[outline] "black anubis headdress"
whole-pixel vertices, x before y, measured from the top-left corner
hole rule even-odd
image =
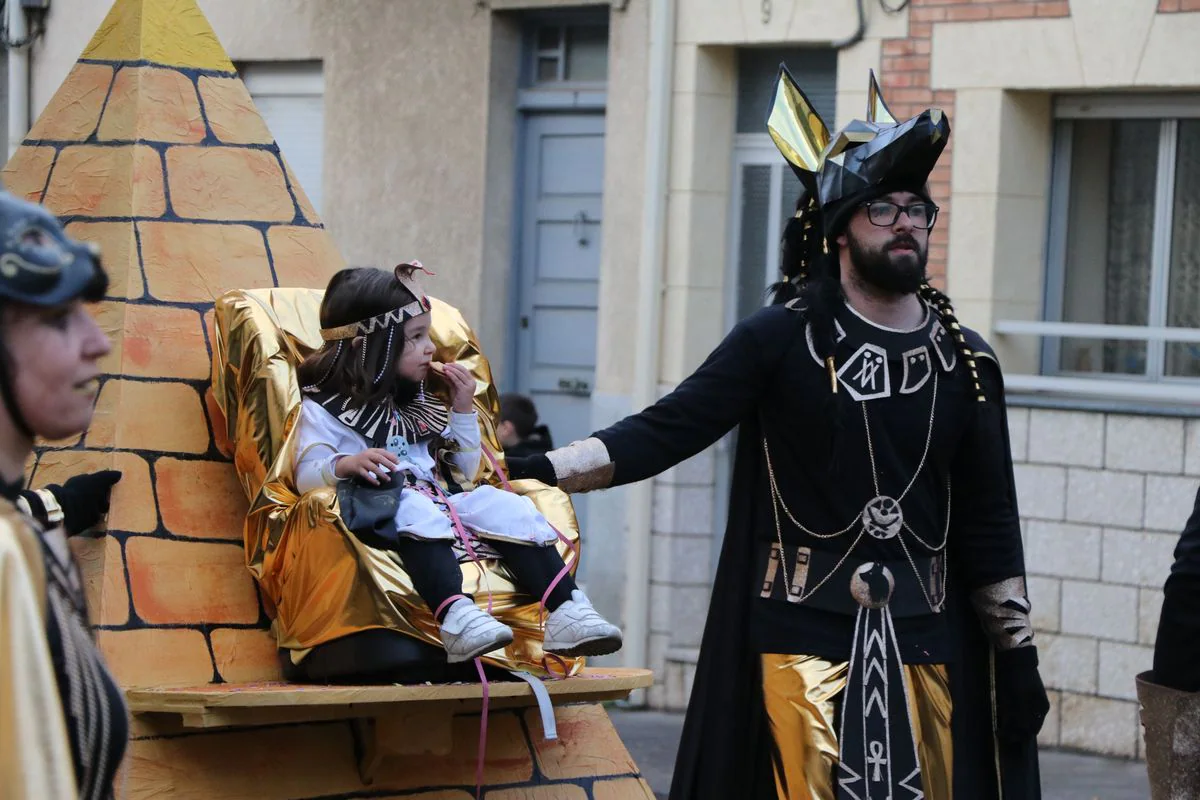
[[[873,71],[869,78],[867,115],[865,120],[853,120],[832,138],[823,120],[785,67],[781,64],[767,121],[768,132],[810,196],[815,196],[821,209],[875,187],[923,187],[947,143],[950,131],[949,119],[940,109],[928,109],[905,122],[898,123],[884,101]]]

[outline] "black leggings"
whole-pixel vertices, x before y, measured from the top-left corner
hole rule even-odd
[[[401,535],[394,546],[419,595],[431,611],[435,611],[449,598],[462,593],[462,572],[449,540],[427,540]],[[539,600],[546,589],[563,568],[564,563],[556,548],[527,545],[488,539],[488,543],[499,552],[521,588]],[[578,587],[569,573],[555,587],[547,601],[547,609],[552,611],[571,598],[571,592]]]

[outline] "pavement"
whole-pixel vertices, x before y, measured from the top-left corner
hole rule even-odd
[[[1142,762],[1093,756],[1054,750],[1042,750],[1040,761],[1044,800],[1148,800],[1149,792],[1145,766]],[[658,797],[665,798],[669,788],[683,720],[683,714],[640,710],[628,710],[611,705],[609,711],[614,723],[626,746]]]

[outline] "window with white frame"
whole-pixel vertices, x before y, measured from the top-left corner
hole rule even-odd
[[[1097,377],[1169,384],[1200,379],[1200,96],[1172,96],[1105,96],[1060,98],[1057,104],[1045,312],[1046,322],[1035,331],[1043,335],[1043,374],[1070,378]]]
[[[765,124],[779,63],[785,63],[827,124],[832,126],[835,114],[837,52],[830,49],[756,49],[742,49],[738,55],[737,121],[731,201],[731,287],[728,314],[731,325],[761,307],[767,299],[767,287],[779,279],[779,250],[783,227],[794,214],[800,183],[767,134]]]

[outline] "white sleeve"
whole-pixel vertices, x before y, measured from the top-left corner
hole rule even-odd
[[[347,442],[338,427],[343,427],[321,409],[310,404],[310,401],[304,401],[296,425],[294,475],[296,490],[302,494],[317,488],[335,485],[338,480],[333,470],[336,460],[342,456],[352,454],[346,451]]]
[[[479,472],[481,457],[481,433],[477,413],[473,412],[462,414],[451,411],[449,426],[443,437],[454,442],[460,447],[452,456],[455,466],[472,482]]]

